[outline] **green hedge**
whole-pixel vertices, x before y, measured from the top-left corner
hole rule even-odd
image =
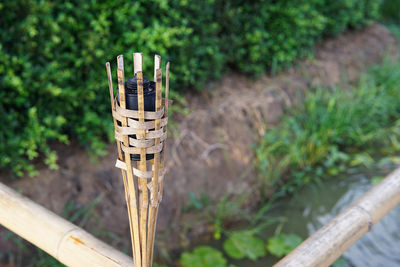
[[[399,25],[400,23],[400,0],[384,0],[381,6],[381,15],[383,20],[387,23],[391,23]]]
[[[356,28],[374,19],[379,8],[379,1],[365,0],[344,0],[334,1],[322,0],[300,1],[296,0],[278,1],[228,1],[218,0],[196,1],[179,0],[137,1],[113,1],[7,0],[0,3],[0,21],[3,29],[0,33],[0,89],[0,166],[11,169],[21,176],[25,170],[33,174],[34,170],[31,161],[42,154],[46,163],[52,168],[56,167],[56,154],[49,149],[49,142],[55,140],[66,143],[72,137],[98,155],[104,152],[104,136],[111,133],[112,127],[109,108],[104,62],[111,61],[115,70],[115,59],[118,54],[124,53],[127,65],[131,66],[132,52],[143,51],[146,76],[151,76],[152,55],[156,52],[163,56],[163,60],[172,60],[172,87],[175,91],[190,87],[203,88],[208,80],[220,77],[224,69],[231,68],[256,75],[270,68],[279,68],[308,53],[315,42],[325,35],[338,33],[349,27]]]

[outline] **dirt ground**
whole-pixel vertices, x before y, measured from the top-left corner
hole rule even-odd
[[[278,122],[285,107],[295,104],[301,97],[300,93],[313,86],[343,84],[356,80],[359,74],[371,65],[380,61],[384,55],[391,55],[395,50],[395,40],[385,27],[378,25],[373,25],[361,30],[350,31],[331,39],[326,40],[315,48],[315,58],[304,60],[277,75],[267,75],[253,80],[243,75],[229,74],[202,93],[187,95],[189,115],[176,118],[178,133],[175,138],[169,138],[167,146],[168,161],[164,195],[158,219],[157,246],[160,254],[186,244],[188,240],[199,236],[209,230],[207,224],[190,221],[194,218],[182,212],[190,192],[204,193],[211,199],[217,201],[226,194],[238,195],[249,194],[247,206],[253,206],[257,201],[257,194],[252,194],[257,175],[253,167],[253,151],[251,147],[266,130]],[[86,205],[102,194],[101,202],[95,207],[96,220],[92,220],[85,228],[94,233],[94,223],[100,221],[103,230],[120,238],[111,238],[105,234],[99,236],[118,248],[130,251],[129,229],[120,170],[114,167],[116,156],[115,144],[110,144],[107,155],[93,162],[84,150],[76,145],[55,147],[60,157],[58,170],[54,171],[46,169],[40,170],[38,177],[28,178],[13,182],[0,176],[0,181],[7,182],[9,186],[22,191],[23,194],[58,214],[62,213],[67,202],[73,200],[79,205]],[[0,252],[9,249],[1,240]],[[4,228],[0,233],[0,237],[5,233]]]

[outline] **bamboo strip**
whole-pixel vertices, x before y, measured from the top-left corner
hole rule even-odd
[[[73,267],[90,266],[133,266],[132,260],[126,255],[118,251],[94,237],[82,229],[18,193],[5,185],[0,183],[0,224],[12,231],[43,250],[65,265]]]
[[[142,72],[142,53],[141,53],[138,52],[133,54],[134,66],[134,74],[137,74],[138,71]]]
[[[134,71],[134,75],[138,75],[136,74],[140,71],[142,71],[142,54],[137,52],[138,53],[133,53],[133,59]],[[139,202],[140,204],[138,208],[139,208],[139,223],[141,220],[141,213],[142,193],[140,189],[139,180],[138,181],[138,191],[137,193],[139,197]],[[138,131],[137,135],[136,133],[136,138],[139,139],[141,139],[141,134],[144,132],[142,131]],[[137,163],[137,168],[140,170],[141,163]],[[139,93],[137,93],[138,95],[138,105],[139,103]],[[138,108],[138,113],[140,112]]]
[[[294,250],[275,265],[276,267],[303,266],[329,266],[352,245],[375,225],[381,219],[391,210],[400,203],[400,167],[389,175],[365,194],[356,202],[312,235]]]
[[[160,153],[155,153],[154,156],[153,169],[154,169],[152,181],[151,192],[151,202],[149,214],[148,227],[148,248],[147,246],[149,261],[149,267],[152,263],[152,258],[154,246],[155,230],[155,221],[156,217],[155,213],[159,204],[158,199],[158,191],[160,159]],[[159,55],[155,55],[155,73],[154,73],[156,84],[156,102],[155,104],[156,108],[156,112],[161,109],[162,95],[162,72],[160,68],[160,63],[161,59]],[[156,119],[154,125],[155,123],[155,130],[160,130],[161,119]],[[160,142],[160,137],[155,140],[155,145],[158,145]]]
[[[127,205],[128,216],[130,228],[131,240],[133,255],[135,255],[134,250],[134,234],[133,230],[134,226],[132,222],[131,213],[131,205],[129,205],[129,198],[130,200],[129,191],[127,180],[126,173],[122,168],[121,170],[123,180],[125,195],[125,197]],[[112,79],[110,64],[108,61],[106,64],[107,75],[108,79],[109,91],[110,95],[111,107],[113,111],[115,110],[114,101],[114,97]],[[118,153],[118,159],[122,161],[125,161],[122,154],[121,146],[120,141],[116,140]],[[117,126],[117,122],[115,118],[113,119],[114,125],[114,130],[116,130]]]
[[[164,107],[165,111],[164,116],[166,118],[168,117],[168,113],[169,99],[168,101],[169,95],[169,78],[170,64],[171,63],[167,62],[166,67],[166,74],[165,89],[165,103]],[[160,203],[162,199],[163,189],[164,183],[164,179],[160,181],[158,192],[158,205],[156,206],[154,224],[154,231],[155,231],[157,223],[158,213]],[[161,169],[165,169],[165,161],[166,145],[166,141],[164,141],[161,156],[161,161],[160,166],[161,164]],[[151,262],[153,261],[153,250],[152,248],[150,256]],[[154,244],[155,234],[154,234],[151,241],[153,245]],[[165,127],[163,131],[167,131],[167,127]]]
[[[137,72],[142,71],[142,53],[138,52],[134,53],[133,52],[133,57],[134,75],[138,74],[137,73]],[[142,199],[142,197],[139,184],[139,179],[138,181],[137,194],[139,197],[139,203],[142,203],[141,197]],[[137,135],[136,133],[137,138],[140,139],[140,131]],[[141,220],[140,217],[141,215],[139,211],[139,221]],[[140,206],[139,209],[140,211]],[[139,110],[138,111],[139,113]]]
[[[168,117],[169,95],[169,80],[170,66],[170,62],[167,62],[166,67],[166,76],[165,103],[165,117]],[[166,145],[166,141],[164,141],[163,146],[163,148],[161,158],[161,167],[162,169],[165,167],[165,163]],[[160,198],[159,196],[159,201],[161,201],[163,192],[164,181],[161,181],[160,184],[159,192]],[[164,130],[165,132],[167,129],[167,127],[165,127]],[[156,213],[157,215],[158,213],[158,209]]]
[[[139,191],[141,196],[140,201],[140,234],[141,242],[142,264],[143,267],[147,267],[147,230],[146,232],[147,226],[148,198],[147,179],[139,177]],[[139,122],[144,122],[144,106],[143,83],[143,75],[141,71],[138,71],[137,74],[138,102]],[[138,169],[144,172],[148,171],[147,170],[146,161],[146,148],[140,148],[140,159]],[[138,139],[145,139],[145,130],[139,131]]]
[[[141,243],[142,265],[144,267],[148,267],[147,246],[147,228],[148,198],[147,179],[142,178],[138,177],[139,190],[140,194],[140,208],[140,239]],[[134,63],[137,80],[138,107],[139,122],[144,122],[144,100],[143,85],[142,62],[142,53],[135,53],[134,58],[135,62]],[[138,169],[145,172],[147,171],[146,160],[146,148],[140,148],[140,160],[138,164]],[[137,136],[138,139],[146,139],[146,130],[140,130]]]
[[[125,161],[127,168],[127,181],[129,196],[129,203],[126,204],[131,207],[130,208],[132,218],[131,218],[133,226],[133,233],[134,243],[132,244],[134,253],[135,266],[141,266],[140,240],[138,220],[137,202],[136,197],[136,192],[131,161],[131,156],[129,153],[125,153]],[[123,57],[121,54],[117,59],[117,63],[118,67],[117,72],[120,104],[121,108],[126,108],[125,92],[124,83],[124,72]],[[129,147],[129,140],[128,136],[124,136],[124,145]],[[127,126],[127,117],[121,121],[122,126],[125,127]]]
[[[154,81],[157,81],[157,70],[161,68],[161,56],[159,55],[155,55],[154,60]]]

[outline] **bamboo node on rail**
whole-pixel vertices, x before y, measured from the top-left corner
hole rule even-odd
[[[366,213],[369,219],[368,220],[368,231],[372,231],[371,230],[374,225],[374,223],[372,215],[367,210],[362,207],[358,205],[357,205],[354,207],[360,210],[364,213]]]

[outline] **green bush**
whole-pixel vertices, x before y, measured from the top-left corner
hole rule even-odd
[[[233,25],[231,34],[228,38],[227,44],[232,45],[225,50],[230,54],[231,64],[240,70],[257,75],[263,72],[270,67],[275,68],[282,65],[286,65],[295,59],[301,57],[315,42],[323,34],[326,20],[324,16],[317,10],[315,6],[305,1],[259,1],[255,4],[248,4],[240,5],[233,10],[232,21],[228,24]]]
[[[359,1],[357,0],[338,0],[336,1],[316,1],[318,5],[318,8],[326,19],[326,23],[325,34],[335,34],[339,33],[343,31],[348,27],[356,29],[368,22],[372,18],[377,18],[379,15],[379,8],[382,1],[380,0]]]
[[[368,150],[373,147],[379,147],[378,152],[384,155],[398,153],[400,149],[400,89],[398,85],[400,80],[400,63],[385,62],[383,65],[372,68],[370,72],[362,77],[360,83],[353,88],[339,89],[318,88],[314,91],[307,92],[305,99],[298,107],[291,108],[277,127],[267,132],[256,149],[257,163],[263,188],[275,188],[279,187],[278,194],[292,193],[303,185],[311,181],[320,180],[328,176],[333,176],[349,167],[362,164],[367,166],[374,161]],[[373,157],[378,156],[375,150]]]
[[[339,1],[336,5],[327,0],[297,1],[226,1],[218,0],[196,1],[179,0],[135,1],[115,1],[7,0],[0,3],[1,24],[4,30],[0,32],[0,115],[0,167],[11,169],[19,175],[26,171],[34,174],[34,168],[30,162],[41,154],[45,156],[45,163],[55,169],[57,157],[48,146],[52,140],[67,143],[71,136],[97,155],[104,153],[104,135],[112,136],[112,128],[104,63],[111,60],[115,74],[115,59],[118,54],[125,53],[128,76],[132,65],[132,52],[143,51],[146,75],[151,77],[152,55],[156,52],[163,56],[163,61],[172,60],[171,84],[174,92],[190,87],[202,88],[209,79],[218,78],[227,66],[252,74],[259,74],[270,68],[279,68],[306,54],[315,42],[326,34],[338,33],[348,27],[358,28],[376,17],[379,1],[355,0]]]
[[[397,25],[400,24],[400,0],[384,0],[381,6],[381,10],[380,8],[382,18],[387,22],[397,24]]]

